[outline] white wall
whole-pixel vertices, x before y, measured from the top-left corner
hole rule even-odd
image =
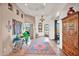
[[[36,31],[35,32],[37,35],[38,31],[38,25],[40,17],[39,16],[35,16],[35,25],[36,23],[35,28]]]
[[[50,19],[52,20],[48,21],[49,23],[49,38],[51,39],[55,39],[55,28],[54,19]]]
[[[59,36],[60,42],[59,46],[61,50],[62,48],[62,20],[57,21],[59,22],[59,34],[60,38]]]

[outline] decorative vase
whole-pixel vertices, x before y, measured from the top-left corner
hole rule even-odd
[[[73,15],[75,12],[76,11],[72,8],[74,7],[70,7],[67,14],[69,16]]]

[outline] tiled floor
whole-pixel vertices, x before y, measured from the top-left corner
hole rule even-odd
[[[29,47],[25,46],[20,50],[18,50],[18,51],[14,53],[15,52],[12,52],[8,55],[15,56],[41,56],[39,55],[44,56],[64,56],[64,53],[59,49],[59,45],[56,43],[54,42],[56,41],[52,41],[45,37],[40,37],[38,38],[34,40],[33,39]]]

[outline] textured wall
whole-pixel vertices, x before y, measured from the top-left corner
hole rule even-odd
[[[2,36],[1,35],[2,31],[1,30],[2,30],[1,25],[2,27],[2,7],[0,3],[0,55],[2,54],[2,47],[1,49],[2,45]]]
[[[0,4],[0,18],[2,18],[2,19],[0,19],[0,35],[2,38],[0,38],[1,41],[0,41],[0,45],[1,45],[2,42],[2,47],[0,46],[0,48],[2,48],[2,51],[1,51],[2,52],[1,55],[5,55],[5,54],[8,54],[11,50],[12,49],[12,28],[11,28],[10,32],[8,32],[8,21],[10,21],[10,25],[11,25],[11,27],[12,27],[12,19],[18,20],[16,20],[22,22],[22,23],[25,22],[26,19],[24,15],[24,18],[21,18],[21,13],[25,15],[23,12],[17,7],[16,4],[12,4],[13,5],[13,11],[11,11],[8,9],[8,4],[7,3],[6,4],[4,3],[3,4]],[[16,9],[18,9],[20,13],[19,15],[16,15]],[[33,21],[31,20],[31,21]],[[3,29],[1,30],[1,29]],[[26,21],[27,22],[27,21]]]

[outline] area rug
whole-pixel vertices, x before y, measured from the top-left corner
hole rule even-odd
[[[28,48],[26,46],[26,50],[27,48],[29,52],[25,53],[31,55],[50,55],[48,56],[52,55],[56,55],[56,54],[52,47],[50,46],[48,42],[43,42],[39,40],[40,41],[36,40],[35,41],[34,40]]]

